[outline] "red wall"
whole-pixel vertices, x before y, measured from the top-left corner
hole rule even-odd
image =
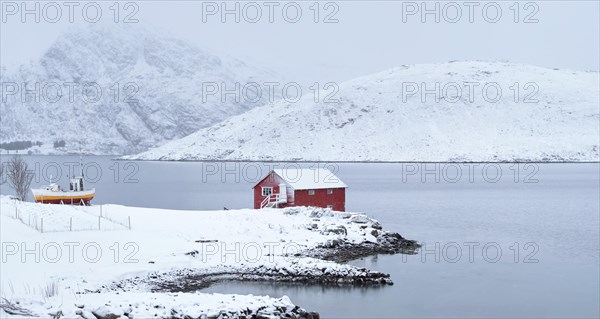
[[[307,190],[295,190],[295,206],[310,206],[321,207],[325,208],[329,205],[333,205],[333,210],[338,211],[345,211],[345,188],[333,188],[333,194],[327,194],[327,189],[316,189],[314,195],[309,195]]]
[[[345,211],[345,188],[333,188],[333,194],[327,194],[327,189],[316,189],[314,195],[308,195],[308,190],[294,190],[288,187],[287,191],[288,203],[279,206],[280,208],[288,206],[312,206],[325,208],[329,205],[333,205],[333,210],[338,211]],[[254,209],[260,209],[261,202],[266,198],[262,194],[262,187],[273,187],[273,193],[280,193],[279,184],[284,183],[282,179],[273,172],[254,187]]]
[[[272,172],[271,174],[264,179],[258,184],[254,188],[254,208],[259,210],[261,202],[266,198],[262,194],[262,187],[273,187],[273,193],[279,193],[279,184],[282,183],[281,179],[276,174]]]

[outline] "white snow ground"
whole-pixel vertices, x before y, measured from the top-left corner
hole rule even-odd
[[[471,61],[403,66],[343,83],[331,98],[337,102],[323,103],[331,89],[316,96],[311,92],[305,95],[297,102],[280,101],[254,109],[157,148],[125,158],[147,160],[192,160],[345,161],[599,161],[600,113],[599,72],[550,69],[528,65],[500,62],[475,62]],[[427,94],[425,90],[434,90],[437,83],[440,88],[437,94]],[[496,87],[502,91],[497,99]],[[482,89],[488,84],[485,96]]]
[[[122,288],[118,293],[110,288],[113,282],[186,269],[208,274],[221,271],[226,268],[247,269],[266,267],[290,274],[306,272],[333,273],[357,273],[365,269],[311,258],[291,257],[295,252],[315,247],[340,238],[356,243],[377,241],[371,234],[375,221],[359,213],[333,213],[329,210],[312,208],[212,211],[182,211],[107,205],[102,206],[103,215],[116,222],[131,219],[131,230],[121,224],[113,223],[111,230],[78,230],[94,228],[97,224],[100,206],[82,207],[28,203],[17,203],[5,196],[0,197],[2,256],[2,274],[1,291],[2,297],[27,309],[39,316],[49,317],[61,312],[69,317],[84,316],[105,306],[119,312],[134,314],[138,317],[162,316],[173,311],[209,314],[225,309],[232,312],[266,306],[270,309],[276,306],[293,306],[287,297],[276,299],[266,297],[185,293],[149,293],[149,287],[139,286]],[[44,220],[44,233],[29,226],[25,215]],[[328,231],[341,226],[346,227],[347,235]],[[195,256],[185,254],[192,251],[200,252]],[[74,232],[64,225],[72,223]],[[312,212],[318,212],[318,218],[311,217]],[[15,219],[17,213],[22,219]]]

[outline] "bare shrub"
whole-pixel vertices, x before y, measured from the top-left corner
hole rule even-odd
[[[10,315],[16,316],[19,317],[31,317],[35,315],[34,313],[27,309],[22,307],[16,303],[11,302],[11,301],[6,298],[2,297],[0,300],[0,308]]]
[[[57,282],[53,281],[51,282],[47,282],[45,286],[42,287],[42,293],[44,297],[44,299],[48,299],[54,296],[58,295],[58,286]]]
[[[2,164],[0,160],[0,186],[1,185],[5,183],[4,168],[4,164],[3,162]]]
[[[7,163],[6,170],[7,180],[10,187],[14,189],[16,195],[21,201],[25,201],[29,192],[30,185],[34,175],[28,168],[28,164],[19,156],[15,156]]]

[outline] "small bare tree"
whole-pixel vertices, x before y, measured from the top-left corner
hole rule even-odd
[[[18,198],[22,201],[26,200],[29,190],[31,182],[34,176],[34,174],[28,170],[28,164],[19,156],[14,156],[7,164],[6,170],[7,180],[10,187],[13,188]]]
[[[1,185],[5,183],[4,174],[4,162],[3,164],[0,160],[0,185]]]

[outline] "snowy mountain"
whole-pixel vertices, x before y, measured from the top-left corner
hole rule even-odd
[[[403,66],[343,83],[334,97],[336,103],[315,102],[314,94],[307,94],[297,103],[281,101],[256,108],[199,131],[184,138],[127,158],[149,160],[199,160],[352,161],[598,161],[600,126],[599,103],[599,73],[552,69],[502,62],[481,62],[477,61]],[[439,82],[439,91],[434,90]]]
[[[263,90],[259,101],[229,97],[222,102],[220,91],[203,101],[203,83],[224,83],[226,88],[234,88],[236,83],[244,84],[280,80],[277,75],[265,69],[250,66],[237,59],[216,55],[160,32],[129,25],[111,25],[71,29],[57,39],[39,60],[12,70],[3,67],[0,80],[9,94],[0,106],[1,115],[0,148],[13,150],[33,146],[20,152],[60,153],[80,150],[97,154],[128,154],[140,152],[173,139],[177,139],[227,118],[268,102],[267,88],[259,88],[254,91]],[[26,90],[34,90],[39,83],[38,93],[21,96]],[[98,84],[84,86],[88,81]],[[215,88],[206,86],[207,91]]]

